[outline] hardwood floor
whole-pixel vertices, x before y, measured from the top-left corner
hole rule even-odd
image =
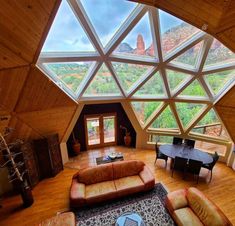
[[[164,168],[166,163],[162,160],[157,161],[156,165],[154,165],[155,157],[155,152],[152,150],[140,150],[122,147],[108,147],[103,149],[98,149],[85,152],[74,158],[70,162],[65,165],[65,169],[55,177],[41,181],[33,190],[34,199],[34,203],[31,207],[24,209],[20,206],[22,202],[20,196],[9,197],[2,200],[3,208],[0,209],[0,225],[8,226],[19,225],[34,225],[45,219],[55,215],[58,212],[70,209],[69,208],[69,189],[72,175],[80,168],[96,165],[95,158],[114,151],[121,152],[124,154],[124,159],[136,159],[143,160],[151,169],[155,176],[156,182],[161,182],[171,191],[181,188],[192,186],[194,186],[200,189],[220,207],[234,225],[235,225],[235,172],[224,164],[222,163],[217,163],[214,169],[212,182],[208,184],[209,175],[207,170],[203,169],[202,168],[198,185],[195,180],[190,175],[186,177],[186,180],[182,180],[182,174],[175,172],[172,179],[168,161],[167,168]]]

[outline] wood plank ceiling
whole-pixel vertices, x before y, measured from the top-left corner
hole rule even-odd
[[[55,0],[47,1],[42,1],[15,0],[11,1],[2,1],[0,9],[0,65],[0,114],[1,118],[0,125],[1,130],[7,125],[16,129],[12,137],[27,139],[38,138],[53,133],[58,133],[61,139],[65,132],[76,109],[77,104],[73,101],[52,82],[35,67],[35,64],[44,40],[59,6],[60,2]]]
[[[13,0],[11,1],[1,1],[0,14],[0,96],[0,129],[8,124],[10,126],[15,128],[15,137],[27,139],[41,137],[51,133],[57,132],[62,139],[78,105],[73,101],[46,77],[35,66],[39,53],[61,1],[54,0],[46,1]],[[235,1],[231,0],[206,0],[193,1],[177,0],[139,0],[138,2],[149,4],[165,10],[178,17],[200,28],[206,24],[208,32],[225,44],[226,46],[235,51]],[[235,87],[215,106],[223,114],[219,114],[227,126],[235,141],[235,121],[232,121],[231,112],[235,112],[235,104],[228,100],[235,95]],[[225,116],[225,110],[230,116]]]

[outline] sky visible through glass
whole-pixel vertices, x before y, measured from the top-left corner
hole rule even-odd
[[[57,14],[43,47],[42,52],[47,52],[60,51],[64,52],[75,51],[94,51],[94,48],[67,2],[63,0]],[[82,4],[103,45],[105,46],[115,33],[137,4],[132,2],[116,0],[81,0]],[[143,37],[147,48],[152,44],[152,39],[148,25],[149,24],[147,14],[143,18],[142,22],[140,21],[132,31],[132,34],[125,38],[125,42],[130,43],[134,49],[137,37],[140,33]],[[159,14],[162,20],[161,19],[162,26],[161,33],[163,33],[170,29],[185,22],[164,12],[159,9]]]

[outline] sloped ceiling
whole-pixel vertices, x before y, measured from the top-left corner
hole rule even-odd
[[[1,98],[0,103],[0,117],[1,115],[0,127],[1,131],[7,125],[14,128],[13,138],[32,139],[39,138],[52,133],[58,133],[60,138],[62,138],[78,105],[65,94],[52,82],[44,76],[40,70],[35,67],[35,63],[39,54],[41,47],[61,1],[49,0],[51,1],[30,1],[24,0],[20,1],[16,0],[14,1],[2,1],[0,9],[0,44],[0,94]]]
[[[77,104],[74,102],[36,68],[35,64],[41,48],[60,3],[60,1],[53,0],[47,1],[40,0],[36,1],[20,0],[22,1],[14,0],[10,1],[2,1],[0,9],[0,69],[0,116],[8,118],[0,122],[0,129],[7,124],[16,128],[14,136],[27,139],[40,137],[55,132],[59,133],[60,138],[62,138],[77,108]],[[207,32],[211,34],[225,44],[226,46],[235,51],[235,2],[231,0],[206,1],[160,0],[139,0],[138,2],[156,6],[167,11],[176,16],[200,28],[205,27]],[[219,109],[235,109],[235,104],[231,106],[231,102],[227,100],[234,96],[235,89],[233,89],[217,104]],[[235,137],[234,122],[226,124],[234,139]],[[225,123],[223,110],[217,112],[223,112],[220,116]]]

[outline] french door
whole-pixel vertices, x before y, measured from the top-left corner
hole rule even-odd
[[[96,148],[101,147],[112,145],[116,145],[117,141],[116,140],[117,135],[116,128],[116,114],[114,113],[109,113],[111,114],[90,115],[86,115],[84,119],[85,123],[86,142],[87,148],[88,149]]]

